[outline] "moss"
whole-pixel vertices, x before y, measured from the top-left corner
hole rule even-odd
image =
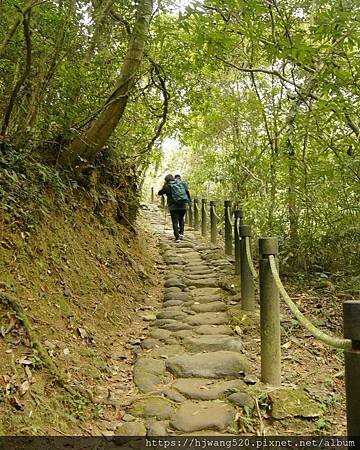
[[[171,402],[165,398],[159,397],[154,396],[138,400],[133,405],[131,410],[131,414],[135,416],[142,417],[155,417],[159,419],[169,419],[173,412],[173,407]]]
[[[258,327],[260,319],[259,311],[255,310],[256,311],[246,311],[242,310],[240,306],[229,308],[228,312],[230,316],[231,320],[231,324],[235,326],[239,326],[243,329],[250,327],[254,327],[254,326]]]
[[[271,414],[274,419],[282,419],[300,416],[300,417],[309,418],[319,417],[322,413],[322,409],[318,402],[313,400],[301,389],[280,389],[269,393],[271,408]]]

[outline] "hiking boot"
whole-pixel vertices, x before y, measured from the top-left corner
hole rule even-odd
[[[180,238],[178,237],[179,238],[175,238],[175,242],[180,242]]]
[[[184,234],[182,233],[180,233],[179,238],[181,241],[184,237]]]

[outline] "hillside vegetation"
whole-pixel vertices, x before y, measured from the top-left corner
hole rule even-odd
[[[338,312],[341,299],[359,296],[359,195],[360,177],[359,66],[359,3],[353,0],[267,0],[210,0],[181,2],[142,0],[135,2],[128,0],[8,0],[0,3],[0,274],[1,323],[0,434],[80,432],[78,418],[90,420],[100,414],[94,395],[113,368],[107,357],[110,343],[119,342],[137,324],[136,306],[149,299],[157,279],[152,240],[143,226],[139,199],[148,198],[151,186],[160,186],[165,174],[179,169],[188,182],[192,195],[219,201],[228,200],[242,210],[255,235],[281,237],[280,269],[296,283],[342,294],[330,300]]]

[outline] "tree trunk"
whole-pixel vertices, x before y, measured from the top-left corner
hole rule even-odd
[[[135,83],[135,77],[142,60],[146,41],[148,35],[150,19],[152,12],[152,0],[141,0],[138,5],[136,20],[118,82],[113,92],[108,99],[98,117],[84,133],[75,139],[69,147],[63,151],[59,158],[59,162],[64,166],[78,168],[85,163],[92,164],[99,152],[113,132],[123,115],[128,100],[129,94]]]
[[[297,182],[295,173],[296,165],[296,159],[294,143],[293,135],[293,131],[292,129],[288,136],[287,142],[288,162],[288,213],[290,229],[290,244],[295,253],[296,253],[298,238],[298,216],[297,199],[296,190]]]

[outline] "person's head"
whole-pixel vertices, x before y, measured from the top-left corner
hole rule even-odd
[[[174,176],[171,174],[169,174],[165,176],[165,182],[167,183],[171,181],[174,181]]]
[[[181,175],[178,173],[174,175],[176,176],[174,177],[176,181],[177,180],[181,180]]]

